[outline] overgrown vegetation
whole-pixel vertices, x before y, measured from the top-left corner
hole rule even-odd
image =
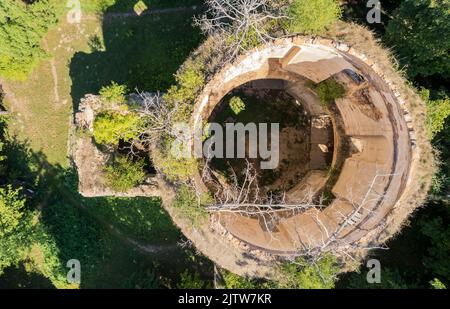
[[[301,289],[329,289],[334,288],[335,282],[340,269],[339,265],[335,256],[331,255],[324,255],[313,263],[309,263],[303,259],[299,258],[292,262],[284,263],[281,267],[281,272],[280,279],[278,284],[280,288]]]
[[[205,206],[209,199],[209,197],[201,193],[197,193],[193,188],[187,185],[183,184],[179,188],[174,202],[172,206],[179,210],[180,214],[190,222],[194,226],[200,225],[205,222],[208,215]]]
[[[244,111],[246,106],[245,105],[244,101],[239,97],[235,96],[236,97],[232,97],[229,102],[230,107],[234,114],[237,115]]]
[[[107,102],[112,103],[122,104],[126,102],[126,98],[125,96],[128,90],[126,85],[120,85],[117,83],[113,81],[111,85],[102,87],[99,92],[101,98]]]
[[[330,79],[325,80],[315,86],[314,88],[318,95],[321,102],[324,106],[328,106],[329,104],[334,102],[336,99],[344,97],[346,91],[343,85],[342,85],[334,79],[330,77]]]
[[[438,94],[439,98],[435,99],[434,100],[430,98],[430,90],[422,89],[421,95],[427,106],[427,118],[426,123],[429,133],[431,139],[444,129],[446,119],[450,116],[450,98],[444,93]]]
[[[342,13],[341,11],[340,4],[335,0],[293,0],[291,5],[287,8],[288,18],[285,22],[285,28],[291,33],[319,34],[323,33],[326,28],[330,26],[340,18]]]
[[[25,198],[21,194],[20,189],[13,189],[10,184],[5,188],[0,187],[0,275],[2,274],[4,269],[9,266],[14,265],[26,258],[28,247],[31,241],[32,223],[31,221],[32,213],[25,208]]]
[[[114,235],[107,226],[112,225],[127,236],[152,243],[160,241],[162,233],[173,245],[180,234],[157,201],[145,199],[116,199],[112,198],[84,199],[76,193],[76,178],[74,172],[49,163],[41,153],[30,151],[27,145],[2,134],[0,141],[0,204],[0,272],[6,267],[24,263],[31,273],[41,273],[58,287],[67,287],[65,262],[72,258],[79,258],[89,268],[81,287],[124,287],[128,288],[181,287],[199,288],[209,286],[198,274],[184,271],[193,259],[182,256],[178,269],[172,269],[172,264],[161,271],[156,269],[156,264],[178,259],[171,255],[153,263],[154,256],[144,255]],[[174,79],[173,72],[201,37],[189,27],[191,14],[175,16],[143,16],[138,19],[113,21],[104,25],[105,41],[104,51],[97,50],[91,54],[78,53],[70,65],[73,84],[72,93],[75,103],[81,94],[98,92],[100,86],[116,80],[130,88],[136,86],[146,90],[165,90],[176,81],[177,85],[170,88],[165,98],[177,111],[177,120],[186,121],[190,117],[193,102],[205,83],[209,62],[204,59],[187,63]],[[428,102],[427,124],[435,145],[441,152],[441,182],[434,201],[418,214],[412,224],[391,246],[391,260],[383,269],[383,284],[374,286],[392,288],[419,287],[442,288],[449,285],[449,214],[445,199],[449,186],[450,128],[447,85],[444,89],[431,89],[432,94],[425,94]],[[418,87],[428,87],[436,81],[446,81],[449,76],[448,40],[442,39],[448,37],[448,1],[430,0],[403,0],[400,8],[394,13],[384,41],[398,53],[398,58]],[[57,22],[52,0],[39,0],[26,7],[23,1],[3,0],[0,5],[0,76],[10,79],[24,79],[47,55],[39,44],[49,27]],[[279,287],[296,288],[332,288],[337,273],[336,260],[326,256],[312,265],[300,260],[283,265],[281,284],[263,283],[229,273],[224,275],[227,288]],[[335,1],[296,0],[288,11],[295,18],[286,23],[288,32],[322,33],[340,14]],[[119,140],[136,138],[134,127],[138,122],[126,113],[104,113],[96,121],[96,142],[117,147]],[[197,162],[174,158],[170,153],[171,136],[165,136],[154,155],[156,162],[168,179],[178,184],[189,179],[198,167]],[[204,199],[186,185],[181,185],[174,206],[195,225],[208,217],[202,205]],[[115,11],[129,12],[136,1],[107,0],[87,1],[81,2],[86,12]],[[346,92],[331,81],[316,87],[321,99],[326,105]],[[118,83],[102,90],[106,102],[122,103],[124,89]],[[197,0],[143,0],[149,8],[183,4],[198,4]],[[124,183],[133,182],[134,168],[128,160],[118,171],[112,168],[111,175],[126,176]],[[261,43],[253,31],[242,37],[245,50]],[[367,287],[364,273],[346,287]],[[181,277],[181,282],[173,284],[169,278],[158,278],[166,276]],[[425,85],[421,85],[421,76],[430,77]],[[49,112],[41,105],[36,103],[37,109]],[[52,121],[40,120],[45,127]],[[30,99],[39,91],[32,89]],[[65,159],[65,149],[58,155]],[[163,26],[165,31],[153,31]]]
[[[440,75],[445,78],[450,78],[450,40],[444,39],[450,35],[450,2],[446,0],[404,0],[398,9],[393,12],[393,19],[389,22],[386,32],[385,39],[388,44],[394,48],[402,65],[405,66],[409,76],[413,78],[419,75],[423,76]]]
[[[43,59],[48,56],[41,46],[41,42],[50,27],[56,24],[57,20],[57,14],[56,1],[52,0],[39,0],[27,5],[24,1],[10,0],[2,0],[0,4],[0,77],[15,80],[22,80],[26,79],[28,75],[39,63]]]
[[[175,76],[176,84],[170,87],[168,91],[163,98],[165,103],[176,110],[171,125],[178,123],[189,123],[195,99],[205,84],[205,69],[206,63],[205,59],[201,57],[197,57],[188,60]],[[152,159],[155,164],[168,179],[173,182],[179,181],[186,182],[191,178],[198,169],[198,164],[196,159],[192,156],[179,156],[174,152],[184,153],[186,145],[184,144],[179,145],[174,143],[175,137],[169,134],[163,134],[159,139],[158,147],[152,153]]]
[[[97,114],[94,123],[94,138],[97,144],[104,144],[117,147],[121,139],[127,141],[137,138],[139,135],[139,129],[142,125],[142,119],[136,113],[124,113],[113,111],[107,111]]]
[[[130,189],[142,183],[144,179],[145,175],[144,168],[145,164],[143,160],[138,160],[140,159],[133,160],[125,156],[119,156],[114,159],[112,164],[108,165],[105,169],[105,176],[106,184],[111,188],[117,191],[121,192],[125,192]]]

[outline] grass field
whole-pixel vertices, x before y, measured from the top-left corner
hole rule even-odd
[[[102,217],[117,228],[124,234],[140,242],[158,245],[165,244],[175,244],[181,237],[180,231],[174,226],[170,218],[166,212],[162,207],[159,199],[155,198],[93,198],[91,199],[86,199],[88,210],[92,215]]]
[[[8,94],[6,104],[14,114],[14,118],[10,123],[10,128],[23,140],[28,140],[32,149],[36,151],[41,151],[48,157],[48,162],[68,166],[67,153],[67,148],[69,124],[72,113],[71,81],[68,65],[75,52],[82,50],[89,52],[88,37],[95,33],[101,33],[100,21],[96,20],[88,20],[78,27],[62,21],[57,27],[52,29],[45,38],[44,45],[51,58],[43,61],[25,82],[3,82],[3,86]]]
[[[139,2],[144,3],[148,10],[157,9],[176,7],[183,6],[188,6],[204,4],[202,0],[138,0],[81,0],[81,7],[84,12],[89,13],[98,13],[103,11],[108,12],[132,12],[135,5]]]

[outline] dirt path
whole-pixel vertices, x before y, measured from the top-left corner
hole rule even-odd
[[[52,75],[53,83],[53,91],[55,100],[55,104],[57,104],[60,102],[60,98],[58,88],[58,76],[56,67],[55,58],[53,57],[49,60]],[[44,38],[43,43],[45,50],[49,51],[48,43],[46,38]]]
[[[139,15],[133,11],[129,12],[111,12],[100,15],[104,21],[111,21],[115,19],[124,18],[138,18],[143,16],[163,14],[177,13],[200,10],[201,6],[186,6],[182,7],[177,7],[169,8],[155,9],[151,10],[151,9],[145,11]],[[81,20],[94,20],[100,17],[97,15],[83,15]]]
[[[179,249],[176,244],[166,245],[152,245],[154,244],[143,243],[123,234],[118,228],[108,222],[108,221],[97,215],[92,214],[82,202],[74,200],[70,195],[69,198],[71,204],[81,210],[87,215],[92,218],[96,221],[103,227],[107,229],[111,234],[115,236],[122,241],[127,243],[138,249],[142,252],[146,254],[155,254],[174,250]],[[69,196],[70,192],[67,192]]]

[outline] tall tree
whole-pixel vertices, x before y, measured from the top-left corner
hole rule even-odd
[[[23,80],[36,67],[40,60],[47,55],[40,46],[42,38],[47,32],[50,26],[57,22],[56,6],[54,0],[39,0],[27,5],[24,1],[18,0],[2,0],[0,3],[0,77],[16,80]]]
[[[31,239],[30,233],[32,226],[30,218],[30,213],[25,210],[25,199],[20,196],[19,190],[14,190],[9,186],[5,188],[0,188],[0,275],[3,269],[11,265],[16,264],[25,258],[27,249]]]
[[[410,77],[423,76],[440,75],[446,78],[450,77],[450,36],[450,0],[405,0],[398,9],[394,10],[393,19],[389,22],[385,36],[386,42],[394,48],[402,65],[406,66],[407,71]]]

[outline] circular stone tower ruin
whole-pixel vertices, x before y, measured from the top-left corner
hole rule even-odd
[[[238,213],[216,213],[211,215],[211,226],[203,230],[183,228],[183,232],[194,242],[197,248],[218,264],[236,273],[254,276],[268,276],[271,271],[270,256],[293,256],[316,250],[323,252],[343,252],[361,257],[365,255],[368,247],[377,246],[399,231],[406,219],[425,198],[433,171],[433,158],[423,125],[424,106],[422,101],[404,82],[403,78],[394,70],[387,53],[375,43],[369,32],[358,28],[358,35],[353,35],[346,31],[337,39],[296,36],[280,39],[246,53],[222,69],[212,77],[197,99],[191,121],[193,127],[210,119],[225,96],[243,85],[256,85],[281,89],[291,95],[309,116],[311,121],[308,143],[309,168],[307,173],[286,192],[287,203],[308,192],[320,193],[326,188],[334,195],[332,201],[324,207],[309,209],[303,212],[281,212],[269,226],[261,224],[261,218]],[[312,86],[331,78],[346,88],[345,97],[336,99],[332,112],[324,107]],[[320,145],[332,145],[330,167],[335,173],[324,172],[320,162],[324,152]],[[326,134],[317,122],[327,116],[332,122],[332,134]],[[182,219],[169,210],[179,226]]]

